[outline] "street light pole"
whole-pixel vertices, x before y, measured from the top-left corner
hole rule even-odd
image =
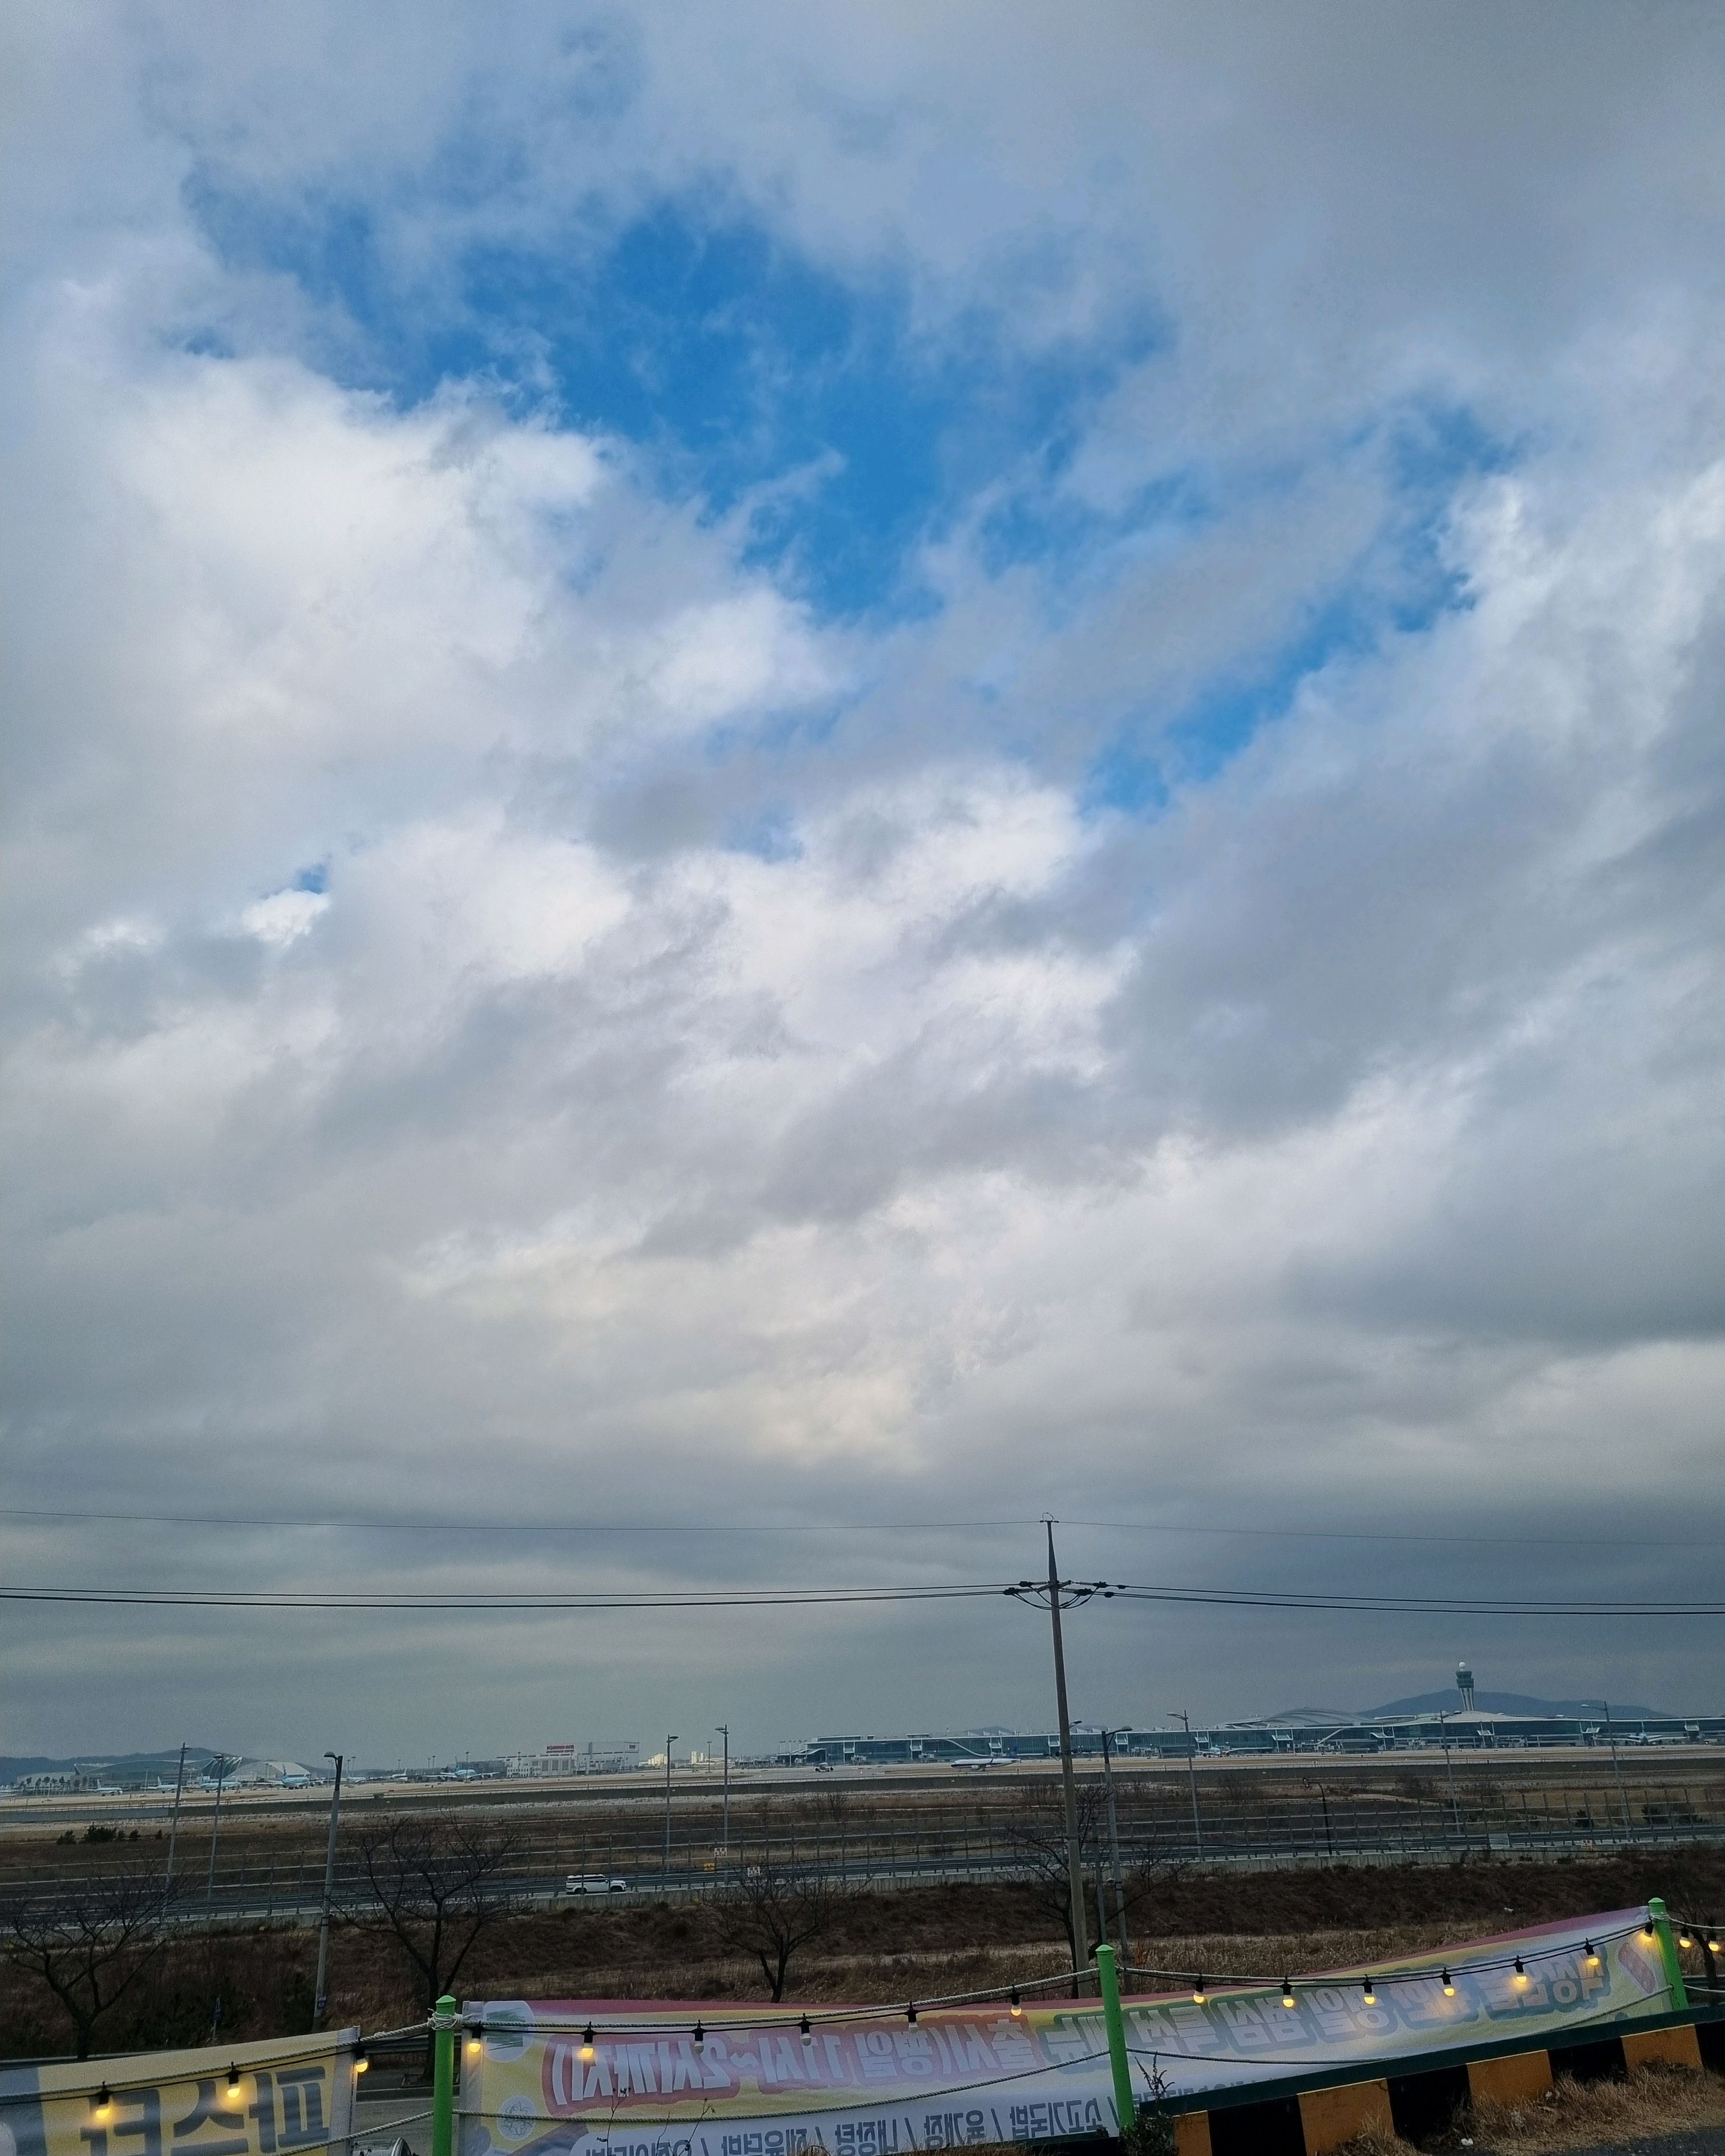
[[[312,2025],[313,2033],[321,2029],[326,2006],[326,1974],[331,1902],[344,1756],[328,1752],[323,1756],[334,1761],[335,1773],[330,1813],[320,1928]]]
[[[1632,1824],[1630,1806],[1624,1782],[1609,1702],[1602,1702],[1604,1714],[1606,1732],[1625,1830],[1632,1831]]]
[[[1116,1927],[1118,1937],[1122,1974],[1129,1971],[1130,1958],[1114,1785],[1111,1773],[1111,1743],[1112,1733],[1105,1727],[1101,1732],[1101,1739],[1107,1820],[1115,1900]]]
[[[1439,1716],[1440,1728],[1440,1738],[1445,1762],[1446,1779],[1451,1809],[1454,1828],[1458,1837],[1461,1835],[1461,1820],[1454,1779],[1452,1758],[1446,1712],[1440,1711]]]
[[[671,1755],[673,1745],[677,1739],[675,1732],[667,1735],[665,1752],[665,1820],[662,1867],[662,1877],[668,1881],[670,1867],[671,1825]]]
[[[165,1878],[165,1893],[172,1888],[174,1871],[175,1854],[187,1751],[187,1745],[182,1743],[180,1751],[175,1791],[174,1804],[170,1831]]]
[[[725,1861],[728,1861],[728,1813],[729,1801],[728,1725],[717,1725],[715,1731],[721,1736],[723,1743],[722,1791],[721,1804],[721,1850]]]
[[[239,1762],[238,1758],[220,1753],[217,1758],[217,1785],[207,1884],[207,1902],[213,1902],[223,1788],[227,1773]]]
[[[1192,1743],[1189,1714],[1183,1710],[1169,1711],[1173,1716],[1181,1721],[1188,1738],[1188,1759],[1190,1799],[1197,1856],[1199,1860],[1203,1858],[1204,1848],[1195,1771],[1195,1747]]]

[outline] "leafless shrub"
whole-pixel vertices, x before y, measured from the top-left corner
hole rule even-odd
[[[819,1937],[827,1928],[841,1890],[822,1866],[745,1861],[720,1887],[713,1907],[716,1935],[723,1949],[756,1959],[774,2002],[782,2000],[790,1962],[799,1949]]]
[[[370,1823],[357,1845],[365,1884],[349,1914],[381,1913],[416,1974],[428,2012],[452,1986],[480,1938],[514,1907],[505,1880],[517,1855],[517,1836],[511,1830],[449,1816],[391,1816]]]
[[[0,1953],[33,1972],[62,2008],[72,2026],[78,2059],[89,2057],[96,2026],[136,1984],[166,1943],[174,1895],[157,1871],[132,1866],[74,1879],[36,1892],[13,1892],[0,1901]]]

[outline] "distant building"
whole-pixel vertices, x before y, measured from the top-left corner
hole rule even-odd
[[[1273,1717],[1185,1731],[1119,1727],[1108,1732],[1112,1755],[1121,1760],[1249,1758],[1293,1753],[1368,1754],[1442,1749],[1481,1750],[1617,1745],[1725,1744],[1725,1715],[1615,1717],[1608,1726],[1603,1711],[1567,1714],[1517,1714],[1472,1708],[1387,1715]],[[819,1737],[776,1755],[780,1764],[835,1768],[923,1764],[963,1768],[1045,1762],[1060,1757],[1058,1733],[987,1731],[949,1734]],[[1103,1747],[1099,1727],[1079,1724],[1070,1731],[1074,1758],[1098,1762]]]
[[[510,1754],[503,1764],[511,1778],[552,1779],[593,1774],[614,1774],[633,1771],[643,1764],[639,1739],[623,1740],[590,1740],[583,1745],[572,1741],[549,1743],[540,1752]]]

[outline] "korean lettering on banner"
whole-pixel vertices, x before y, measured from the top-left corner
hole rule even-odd
[[[95,2065],[23,2069],[0,2074],[0,2113],[12,2143],[5,2156],[305,2156],[347,2142],[352,2118],[353,2031],[342,2036],[239,2047],[236,2051],[158,2054],[105,2059]]]
[[[714,2021],[696,2041],[696,2009],[629,2002],[493,2003],[485,2005],[483,2054],[463,2080],[463,2156],[567,2156],[571,2123],[602,2121],[612,2156],[655,2156],[668,2124],[685,2125],[699,2156],[900,2156],[900,2151],[1056,2138],[1115,2130],[1111,2082],[1100,2013],[1094,2005],[1031,2005],[1012,2015],[994,2003],[926,2010],[914,2025],[900,2014],[827,2011],[802,2030],[786,2010],[711,2007]],[[1137,1998],[1125,2002],[1128,2043],[1183,2092],[1276,2077],[1307,2060],[1392,2057],[1524,2029],[1531,2040],[1578,2021],[1625,2023],[1664,2009],[1663,1967],[1631,1910],[1531,1931],[1378,1972],[1374,1984],[1358,1974],[1297,1979],[1286,2001],[1280,1987],[1221,1989],[1207,2000]],[[620,2137],[646,2129],[639,2150]]]

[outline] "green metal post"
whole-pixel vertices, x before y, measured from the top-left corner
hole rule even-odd
[[[1104,1942],[1096,1949],[1096,1960],[1109,2049],[1119,2134],[1125,2136],[1135,2122],[1136,2113],[1113,1946]]]
[[[455,2031],[459,2012],[454,1998],[446,1995],[439,1999],[433,2018],[434,2055],[431,2148],[431,2156],[453,2156]]]
[[[1656,1897],[1647,1902],[1648,1914],[1658,1941],[1673,2010],[1686,2010],[1688,2002],[1680,1958],[1664,1901]]]

